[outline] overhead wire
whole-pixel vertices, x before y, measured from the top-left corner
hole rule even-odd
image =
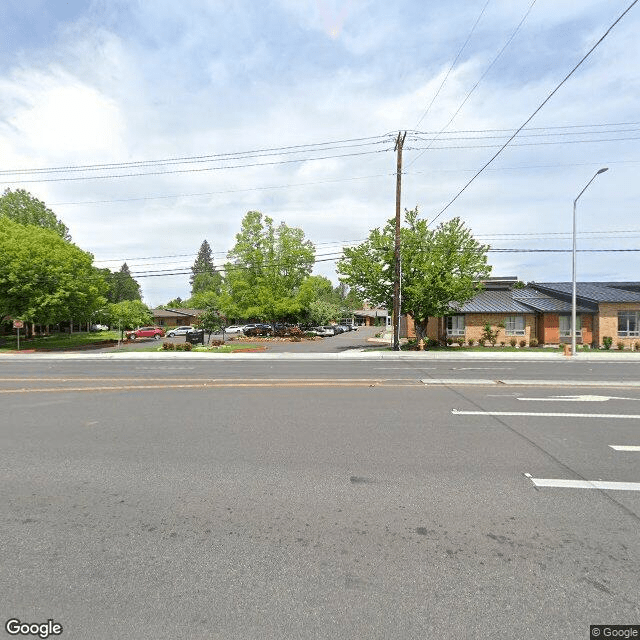
[[[600,38],[561,81],[507,141],[478,171],[449,202],[433,219],[432,223],[443,214],[478,177],[502,152],[518,134],[528,124],[584,62],[601,43],[629,11],[637,4],[638,0],[634,0],[617,19],[612,24]]]
[[[511,35],[472,88],[468,92],[463,100],[445,126],[441,129],[440,133],[445,131],[457,116],[471,96],[515,37],[531,11],[537,0],[532,0],[527,10],[519,23]],[[407,168],[413,165],[426,151],[429,147],[422,152],[423,153],[417,155],[408,165]]]
[[[417,128],[425,117],[426,117],[435,101],[440,93],[450,74],[474,33],[476,28],[485,12],[490,0],[486,0],[486,1],[475,21],[471,30],[462,46],[459,50],[440,85],[434,95],[431,101],[422,115],[419,119],[415,126]]]

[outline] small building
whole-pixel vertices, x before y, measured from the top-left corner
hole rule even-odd
[[[153,321],[156,326],[167,327],[173,327],[183,325],[192,325],[197,324],[199,317],[205,311],[198,309],[189,309],[186,308],[182,309],[152,309]]]

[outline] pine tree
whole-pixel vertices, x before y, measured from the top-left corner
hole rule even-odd
[[[109,301],[113,303],[118,303],[127,300],[132,301],[137,300],[141,300],[140,286],[132,276],[128,266],[125,261],[118,272],[112,273],[109,279],[110,289],[108,296]]]
[[[190,276],[191,292],[192,295],[210,290],[219,291],[221,281],[221,277],[214,267],[212,257],[212,251],[210,246],[206,239],[202,243],[193,266],[191,267],[192,275]]]

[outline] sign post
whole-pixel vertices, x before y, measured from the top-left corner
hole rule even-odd
[[[24,327],[24,325],[23,321],[19,320],[13,320],[13,328],[17,329],[17,350],[20,350],[20,329]]]

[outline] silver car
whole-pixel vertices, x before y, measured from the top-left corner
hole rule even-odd
[[[190,332],[195,331],[195,328],[192,326],[180,326],[175,328],[171,329],[166,333],[167,337],[172,337],[181,335],[185,335]]]

